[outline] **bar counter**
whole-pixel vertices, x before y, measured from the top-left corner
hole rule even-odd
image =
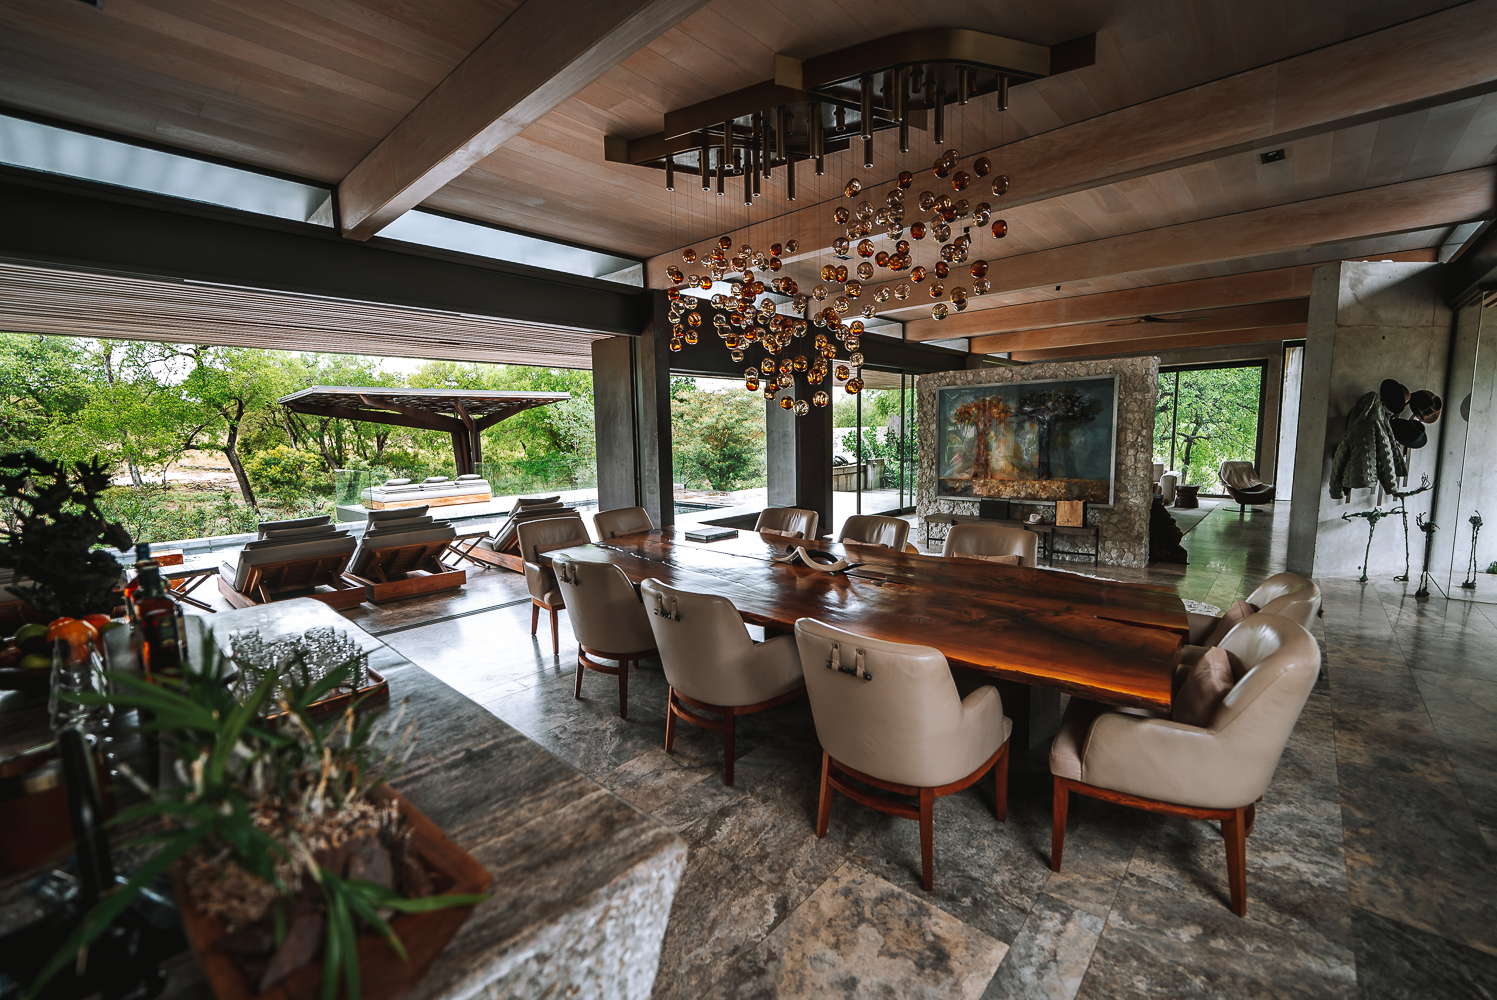
[[[318,601],[303,599],[203,617],[222,645],[235,630],[257,628],[268,638],[329,624],[355,637],[370,654],[370,667],[388,679],[391,711],[404,699],[421,729],[414,755],[390,783],[494,875],[490,899],[477,907],[416,989],[406,996],[412,1000],[593,995],[644,998],[650,995],[671,905],[686,862],[686,846],[677,836]],[[204,998],[209,992],[190,957],[174,962],[167,997]]]

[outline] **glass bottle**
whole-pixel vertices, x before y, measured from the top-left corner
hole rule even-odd
[[[135,598],[136,615],[143,643],[143,659],[147,677],[180,677],[185,667],[186,657],[182,639],[184,631],[177,604],[167,594],[158,566],[151,560],[141,569],[136,581],[139,586]]]

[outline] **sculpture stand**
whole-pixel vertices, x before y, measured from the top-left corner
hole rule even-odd
[[[1404,534],[1405,548],[1405,569],[1402,575],[1393,578],[1397,581],[1407,582],[1410,578],[1409,551],[1409,535],[1406,508],[1401,513]],[[1429,490],[1432,485],[1427,474],[1421,477],[1421,484],[1419,488],[1408,491],[1391,493],[1393,497],[1401,502],[1405,501],[1410,497]]]
[[[1438,528],[1435,522],[1425,520],[1424,514],[1420,513],[1416,518],[1416,526],[1425,534],[1425,542],[1420,584],[1415,593],[1416,599],[1427,599],[1429,595],[1429,563],[1431,554],[1433,535]]]
[[[1462,589],[1472,590],[1476,589],[1477,559],[1477,541],[1483,522],[1478,510],[1474,512],[1469,522],[1472,526],[1472,534],[1468,568],[1467,579],[1460,585]]]
[[[1359,578],[1359,582],[1368,582],[1368,565],[1370,561],[1370,548],[1372,540],[1378,521],[1384,517],[1405,513],[1405,508],[1401,507],[1390,511],[1382,511],[1380,507],[1374,507],[1372,510],[1343,514],[1341,519],[1363,518],[1367,520],[1369,527],[1369,531],[1362,569],[1362,574]]]

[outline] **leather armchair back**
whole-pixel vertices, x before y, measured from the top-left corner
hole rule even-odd
[[[1303,628],[1276,614],[1258,613],[1242,621],[1219,645],[1237,656],[1247,668],[1205,728],[1115,712],[1104,712],[1094,722],[1085,745],[1081,781],[1149,798],[1207,808],[1235,808],[1255,801],[1264,792],[1316,680],[1321,662],[1317,641]]]
[[[652,530],[654,526],[645,508],[635,506],[598,512],[593,517],[595,527],[600,541],[606,541],[619,535],[640,531]]]
[[[610,564],[573,560],[561,555],[554,560],[555,577],[578,643],[602,655],[642,653],[655,649],[655,642],[644,606],[622,570]]]
[[[910,524],[900,518],[876,515],[853,515],[845,522],[838,537],[838,542],[851,542],[892,548],[896,551],[903,551],[908,538]]]
[[[815,511],[790,507],[766,508],[760,514],[754,530],[760,532],[772,530],[793,534],[799,531],[802,538],[813,539],[817,537],[819,514]]]
[[[971,773],[998,748],[1006,734],[1000,700],[994,688],[979,689],[964,702],[958,692],[945,656],[936,648],[870,639],[804,617],[796,623],[796,638],[818,738],[825,750],[837,761],[871,776],[907,785],[927,787],[947,784]]]
[[[949,529],[942,551],[943,557],[966,555],[1016,555],[1021,557],[1021,565],[1032,568],[1036,566],[1038,536],[1033,532],[1023,528],[1000,525],[968,524],[955,524]]]
[[[556,581],[551,569],[538,564],[536,550],[537,546],[551,546],[566,542],[585,544],[590,541],[581,517],[572,512],[571,516],[534,520],[517,525],[517,536],[525,569],[525,576],[528,592],[532,598],[553,604],[557,596]]]
[[[667,680],[674,689],[688,697],[714,705],[743,706],[764,702],[799,683],[800,666],[792,638],[785,635],[757,645],[753,642],[736,608],[724,597],[678,590],[655,579],[643,580],[639,588]]]
[[[1245,599],[1264,612],[1282,616],[1308,629],[1320,611],[1321,605],[1321,593],[1319,587],[1311,580],[1293,573],[1283,572],[1268,578]]]

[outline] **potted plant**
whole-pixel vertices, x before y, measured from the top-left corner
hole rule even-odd
[[[98,506],[99,497],[110,484],[109,471],[99,459],[71,464],[47,459],[27,450],[0,455],[0,497],[9,509],[9,524],[0,525],[0,566],[13,568],[18,582],[10,588],[46,620],[62,617],[82,618],[91,614],[108,614],[119,604],[120,564],[102,546],[126,550],[133,544],[129,534],[120,524],[107,520]]]
[[[404,706],[384,719],[349,706],[333,719],[316,719],[310,707],[350,678],[348,663],[317,676],[303,666],[265,675],[247,695],[237,698],[212,639],[205,642],[200,667],[172,685],[112,674],[117,693],[71,695],[80,704],[140,710],[173,760],[176,784],[152,789],[122,767],[148,799],[118,816],[115,824],[146,822],[159,849],[121,889],[107,896],[85,916],[33,986],[33,993],[110,925],[151,881],[170,869],[188,941],[219,1000],[336,998],[340,985],[349,1000],[396,997],[417,982],[490,885],[487,871],[385,783],[414,747],[414,722],[402,726]]]

